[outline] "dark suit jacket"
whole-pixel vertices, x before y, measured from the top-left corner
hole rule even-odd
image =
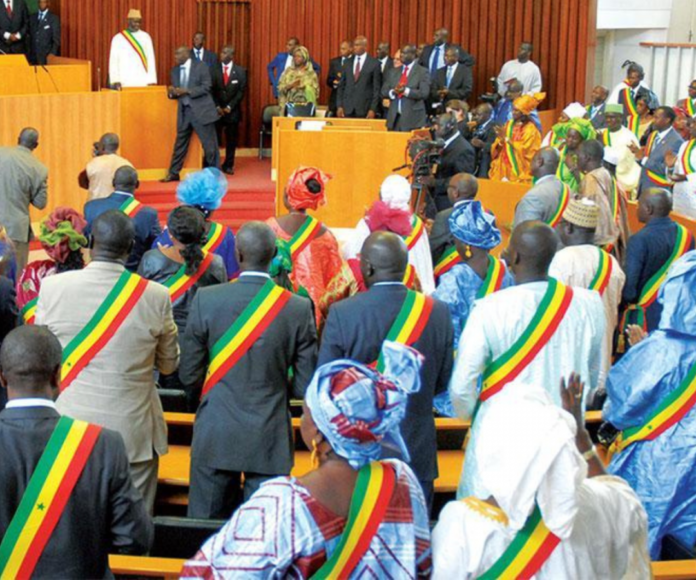
[[[451,80],[446,101],[453,99],[461,100],[465,100],[470,96],[473,86],[473,77],[471,67],[459,63],[455,70]],[[433,79],[431,89],[431,101],[434,105],[441,102],[438,91],[446,88],[447,66],[437,70]]]
[[[433,264],[436,264],[446,249],[454,244],[454,238],[451,233],[449,226],[449,219],[454,208],[447,208],[437,213],[434,220],[429,237],[429,241],[430,245]]]
[[[672,151],[676,156],[680,147],[684,140],[674,128],[670,128],[664,139],[654,146],[647,159],[643,165],[639,185],[639,196],[646,189],[654,187],[658,187],[648,176],[647,169],[662,175],[666,175],[666,168],[665,155],[667,151]]]
[[[383,69],[382,71],[381,61],[376,57],[375,57],[379,64],[380,64],[380,68],[383,75],[384,75],[390,70],[393,68],[393,60],[391,57],[387,57],[387,59]]]
[[[5,1],[0,8],[0,50],[10,54],[26,54],[27,38],[29,30],[29,15],[25,0],[13,0],[13,5],[12,19],[9,18],[5,9]],[[19,33],[22,38],[18,41],[10,44],[5,40],[4,36],[6,32],[13,33]]]
[[[270,83],[273,87],[273,94],[276,99],[278,96],[278,82],[285,69],[285,64],[287,60],[288,53],[284,51],[277,54],[271,62],[267,66],[267,71]],[[313,67],[318,77],[320,77],[321,70],[321,66],[312,59]]]
[[[212,84],[212,91],[214,102],[217,107],[225,108],[229,107],[231,112],[219,118],[221,122],[226,124],[239,123],[241,119],[241,102],[244,96],[247,85],[247,74],[244,68],[234,64],[231,69],[228,83],[225,86],[222,64],[217,64],[211,68]]]
[[[326,83],[330,90],[328,106],[330,112],[335,113],[337,109],[337,96],[338,86],[334,87],[334,82],[340,81],[343,71],[343,57],[339,56],[331,59],[329,62],[329,71],[328,71]],[[346,62],[351,59],[345,58]]]
[[[293,295],[278,316],[244,356],[204,398],[197,412],[192,445],[192,461],[214,468],[232,471],[246,471],[264,474],[288,474],[293,466],[293,445],[289,406],[290,395],[302,398],[315,369],[317,340],[313,309],[309,300]],[[192,303],[182,347],[179,377],[191,397],[198,398],[205,376],[212,347],[231,326],[265,283],[267,278],[256,276],[241,276],[236,283],[201,289]],[[294,387],[288,378],[291,367],[294,371]]]
[[[458,133],[457,136],[443,151],[441,162],[438,166],[435,176],[435,185],[433,189],[433,196],[438,197],[447,196],[447,188],[449,183],[449,179],[458,173],[466,173],[473,174],[475,170],[476,160],[476,154],[475,150],[471,144]]]
[[[346,116],[366,117],[369,111],[378,112],[380,103],[380,94],[382,83],[382,75],[379,61],[366,53],[362,67],[357,82],[354,76],[354,58],[348,59],[343,68],[343,74],[338,89],[337,108],[343,108]]]
[[[135,229],[135,235],[134,246],[125,267],[132,272],[136,272],[144,253],[152,247],[153,243],[162,231],[156,209],[145,206],[132,218]],[[108,210],[117,209],[130,197],[126,194],[116,192],[105,198],[92,200],[86,203],[84,209],[84,214],[87,224],[85,235],[90,235],[92,222],[100,215]]]
[[[45,65],[49,54],[56,55],[60,55],[61,35],[61,26],[59,17],[51,12],[48,11],[43,21],[39,23],[39,13],[35,14],[30,17],[30,40],[29,56],[31,64]]]
[[[420,481],[430,481],[438,477],[436,435],[433,412],[433,396],[447,389],[453,365],[453,329],[447,306],[436,300],[430,319],[418,341],[413,345],[425,358],[421,374],[422,381],[420,391],[410,396],[406,415],[401,425],[401,430],[411,456],[410,464]],[[404,285],[378,285],[365,292],[331,306],[323,333],[318,365],[342,358],[347,358],[368,364],[377,360],[383,343],[403,304],[407,291]]]
[[[144,506],[142,498],[132,485],[125,447],[121,436],[115,432],[103,429],[56,526],[34,570],[33,578],[101,578],[112,577],[108,564],[108,553],[144,554],[150,548],[153,538],[153,526]],[[8,408],[0,413],[0,535],[2,537],[10,522],[60,416],[54,409],[44,407]]]
[[[411,91],[407,97],[405,93],[401,99],[401,118],[402,130],[412,130],[424,127],[427,123],[426,101],[430,94],[430,78],[428,70],[414,62],[410,69],[406,87]],[[403,68],[392,68],[384,77],[381,94],[382,98],[391,98],[390,93],[399,83]],[[399,106],[398,99],[392,99],[387,116],[387,125],[390,130],[395,130]]]
[[[19,312],[16,301],[16,295],[15,286],[11,279],[3,275],[0,278],[0,346],[9,332],[13,330],[17,325],[19,321]],[[7,398],[6,389],[0,387],[0,411],[4,409]]]
[[[460,45],[447,43],[443,47],[443,57],[448,47],[454,47],[459,49],[460,59],[459,57],[459,62],[469,67],[473,67],[475,65],[476,61],[475,57],[463,49]],[[431,44],[424,47],[424,49],[418,62],[429,71],[430,69],[430,58],[434,48],[434,44]]]
[[[595,113],[592,117],[592,103],[585,108],[587,108],[588,116],[595,130],[598,130],[606,128],[606,119],[605,115],[606,101],[600,105],[599,109]]]
[[[191,65],[189,73],[188,86],[190,94],[182,97],[171,97],[178,100],[178,126],[183,122],[182,109],[188,103],[191,108],[194,119],[201,125],[215,123],[219,117],[211,94],[212,84],[208,66],[195,60],[191,59]],[[181,74],[179,65],[171,69],[171,84],[176,88],[180,87]]]
[[[208,50],[204,48],[203,58],[202,62],[209,67],[213,67],[218,64],[218,57],[216,53]],[[199,62],[196,56],[193,47],[190,52],[190,56],[193,61]]]
[[[484,142],[484,147],[474,147],[476,154],[476,177],[487,178],[489,172],[491,160],[491,148],[496,138],[495,129],[495,124],[491,118],[488,123],[469,132],[467,139],[470,143],[475,137]]]

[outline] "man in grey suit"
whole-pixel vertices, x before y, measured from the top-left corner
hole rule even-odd
[[[29,242],[33,237],[29,212],[30,204],[39,209],[45,208],[47,203],[47,188],[48,168],[35,158],[32,153],[39,145],[39,132],[32,128],[26,128],[21,131],[18,141],[18,146],[13,148],[0,148],[0,218],[0,222],[5,228],[15,247],[18,274],[22,272],[27,263],[29,251]]]
[[[388,129],[406,132],[424,127],[427,123],[426,102],[430,94],[431,79],[427,70],[416,62],[416,47],[412,45],[405,45],[401,51],[402,67],[392,69],[385,74],[385,79],[382,86],[382,97],[391,101],[388,111],[387,122]]]
[[[560,158],[558,151],[552,147],[546,147],[539,150],[532,159],[531,172],[535,180],[535,184],[519,202],[515,209],[514,226],[526,221],[536,220],[548,223],[554,215],[561,199],[562,183],[556,176]]]
[[[289,407],[289,397],[302,398],[316,366],[317,340],[313,308],[309,300],[295,295],[283,295],[288,301],[251,345],[231,367],[223,366],[215,384],[204,384],[214,348],[243,315],[251,302],[273,285],[267,271],[275,253],[275,236],[270,227],[261,222],[249,222],[238,231],[236,242],[237,258],[242,272],[237,282],[199,290],[192,304],[183,341],[179,377],[190,395],[196,398],[203,392],[203,397],[195,419],[192,446],[188,517],[228,519],[240,501],[240,480],[244,473],[244,500],[248,499],[264,481],[276,476],[289,474],[292,467],[294,454]]]
[[[168,175],[161,182],[179,181],[179,174],[183,166],[193,132],[199,137],[205,154],[205,167],[219,168],[220,158],[216,128],[219,117],[211,92],[212,84],[209,67],[205,64],[191,58],[191,51],[187,46],[181,46],[175,50],[175,60],[177,64],[171,71],[171,84],[168,88],[169,98],[178,100],[177,134]]]

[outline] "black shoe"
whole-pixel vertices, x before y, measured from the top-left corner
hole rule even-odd
[[[222,172],[228,175],[234,175],[235,173],[234,168],[229,168],[222,168]]]
[[[176,174],[170,173],[165,177],[159,181],[163,183],[176,182],[180,181],[180,177],[179,174]]]

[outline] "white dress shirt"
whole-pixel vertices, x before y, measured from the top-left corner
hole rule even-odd
[[[54,401],[49,399],[34,397],[29,397],[27,398],[13,399],[7,402],[5,409],[18,408],[45,407],[57,410]]]

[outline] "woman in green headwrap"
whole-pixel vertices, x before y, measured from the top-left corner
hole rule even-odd
[[[317,105],[319,94],[319,82],[307,49],[301,45],[293,52],[293,64],[283,72],[279,80],[278,87],[279,103],[281,114],[285,115],[286,104],[301,105],[312,104]]]
[[[572,193],[578,193],[581,176],[577,166],[577,157],[580,145],[587,140],[596,138],[596,133],[590,121],[583,118],[574,118],[569,121],[565,130],[565,144],[560,151],[561,158],[558,169],[557,176],[562,182],[568,185]]]

